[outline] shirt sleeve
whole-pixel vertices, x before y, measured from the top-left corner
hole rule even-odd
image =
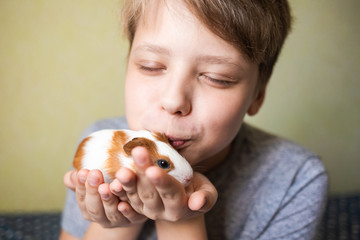
[[[284,239],[288,240],[297,239],[312,239],[314,238],[325,207],[328,189],[328,178],[325,170],[320,160],[316,158],[308,159],[294,177],[291,185],[277,210],[268,224],[256,239],[266,240],[271,239]]]
[[[77,204],[76,197],[74,192],[68,189],[67,192],[66,196],[65,205],[62,213],[61,226],[63,230],[72,235],[78,238],[82,238],[86,231],[90,223],[90,222],[84,219]]]

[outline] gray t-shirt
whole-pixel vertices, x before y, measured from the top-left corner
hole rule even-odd
[[[318,224],[321,218],[326,202],[328,186],[328,177],[325,169],[318,157],[309,151],[291,142],[269,134],[244,124],[232,144],[232,150],[224,162],[206,175],[218,190],[219,197],[213,209],[205,215],[208,238],[217,240],[236,239],[310,239],[314,238]],[[77,205],[75,195],[72,191],[68,190],[62,218],[62,226],[65,231],[77,237],[81,238],[86,231],[89,223],[83,219]],[[84,134],[83,138],[94,131],[107,128],[118,129],[128,128],[125,118],[112,118],[95,123]],[[149,220],[145,225],[139,239],[153,240],[157,239],[153,221]]]

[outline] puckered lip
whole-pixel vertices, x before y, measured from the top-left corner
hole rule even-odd
[[[190,145],[192,140],[190,139],[186,139],[178,138],[170,136],[167,136],[168,140],[172,147],[176,149],[176,150],[180,150]]]

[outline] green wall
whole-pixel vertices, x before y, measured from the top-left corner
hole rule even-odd
[[[287,42],[268,89],[268,94],[264,107],[259,115],[250,120],[250,122],[298,142],[319,154],[327,167],[330,178],[330,193],[345,193],[360,192],[360,179],[359,175],[360,165],[360,50],[360,16],[358,12],[360,8],[360,2],[355,0],[349,1],[332,0],[326,1],[314,1],[306,0],[302,1],[290,0],[295,18],[293,30]]]
[[[78,1],[62,0],[42,1],[0,0],[0,142],[0,212],[58,210],[62,208],[65,191],[62,182],[63,173],[70,167],[73,153],[80,135],[84,128],[99,118],[123,114],[123,82],[127,44],[122,38],[118,24],[119,0],[100,1],[94,0],[82,0]],[[246,119],[251,123],[300,143],[318,153],[322,158],[329,172],[331,181],[331,193],[348,193],[360,191],[360,181],[358,176],[360,156],[360,101],[359,64],[360,56],[359,1],[312,1],[308,0],[300,1],[291,0],[295,21],[293,31],[287,42],[270,83],[266,101],[263,108],[257,116]]]

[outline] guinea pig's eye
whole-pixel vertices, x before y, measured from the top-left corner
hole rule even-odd
[[[158,159],[160,160],[157,160],[157,164],[160,168],[165,169],[169,169],[171,167],[170,163],[166,160],[162,159]]]

